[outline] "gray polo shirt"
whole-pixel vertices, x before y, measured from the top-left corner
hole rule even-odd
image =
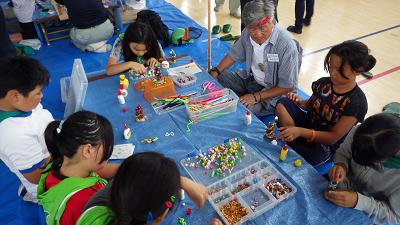
[[[289,32],[282,28],[276,23],[273,31],[270,37],[269,43],[265,46],[264,53],[265,55],[263,64],[265,69],[265,78],[264,80],[266,85],[263,91],[271,89],[277,86],[281,88],[290,88],[294,86],[295,88],[293,92],[297,93],[299,73],[302,61],[302,53],[303,51],[301,46],[297,39]],[[250,40],[250,36],[246,28],[244,29],[240,39],[234,44],[230,50],[229,55],[234,61],[241,64],[246,61],[246,69],[238,74],[244,79],[249,78],[253,56],[253,47]],[[280,97],[279,96],[262,101],[264,105],[268,107],[268,104],[275,106]],[[272,60],[268,60],[268,56],[277,56],[280,61]]]

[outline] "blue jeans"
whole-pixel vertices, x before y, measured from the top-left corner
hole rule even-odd
[[[224,87],[231,89],[240,97],[244,95],[249,94],[256,93],[262,90],[264,87],[260,85],[255,81],[253,75],[246,79],[242,79],[237,72],[231,72],[233,71],[224,70],[218,77],[218,82]],[[266,108],[260,101],[254,105],[248,108],[252,113],[258,117],[273,114],[275,110],[275,106],[269,104]]]
[[[302,29],[303,23],[304,12],[306,11],[306,15],[304,19],[304,20],[306,23],[310,23],[314,10],[314,0],[296,0],[295,3],[295,27],[301,29]]]
[[[71,28],[70,35],[71,39],[75,46],[83,51],[84,51],[87,45],[95,43],[102,41],[108,41],[112,36],[114,31],[114,27],[112,23],[107,19],[105,22],[99,25],[90,28],[84,29],[79,29],[75,27]]]

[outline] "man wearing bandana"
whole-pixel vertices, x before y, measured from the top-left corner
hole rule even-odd
[[[242,20],[246,27],[238,41],[233,45],[229,52],[217,66],[208,71],[222,86],[232,89],[239,97],[239,101],[257,116],[269,115],[274,113],[275,106],[280,97],[285,95],[289,92],[297,93],[298,83],[298,77],[302,60],[302,48],[297,40],[287,31],[275,23],[274,14],[274,1],[254,0],[246,4],[243,10]],[[236,62],[240,64],[246,61],[246,69],[239,72],[235,72],[226,70]]]

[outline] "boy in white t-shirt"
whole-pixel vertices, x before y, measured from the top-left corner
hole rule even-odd
[[[36,59],[25,56],[9,56],[0,59],[0,101],[0,159],[7,165],[10,170],[18,176],[22,183],[18,191],[19,195],[24,197],[25,201],[37,202],[36,198],[37,186],[43,171],[42,166],[46,165],[50,158],[44,139],[44,131],[49,122],[54,120],[49,111],[44,110],[40,102],[43,96],[42,91],[43,87],[48,85],[50,77],[48,70]]]
[[[122,23],[125,24],[131,23],[135,21],[137,17],[137,13],[141,11],[146,9],[146,0],[125,0],[125,4],[124,7],[119,8],[121,17]]]

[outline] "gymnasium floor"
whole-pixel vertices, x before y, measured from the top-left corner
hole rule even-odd
[[[323,69],[323,62],[324,58],[331,47],[346,40],[354,39],[363,42],[371,49],[371,53],[377,60],[377,64],[371,71],[374,75],[374,79],[366,79],[361,75],[356,80],[367,97],[369,107],[367,116],[382,112],[382,107],[391,102],[400,102],[400,96],[397,89],[400,85],[400,4],[398,0],[375,1],[371,0],[358,1],[338,0],[316,0],[311,25],[303,27],[303,34],[294,34],[303,47],[303,61],[299,77],[299,87],[309,94],[311,93],[311,83],[321,77],[327,75]],[[199,0],[165,0],[172,4],[202,26],[207,28],[207,0],[197,1]],[[229,23],[233,26],[231,35],[240,35],[240,20],[229,15],[229,0],[226,1],[220,12],[214,12],[215,2],[211,0],[211,27],[217,24],[222,25]],[[284,28],[294,24],[295,17],[294,0],[280,0],[277,8],[279,24]],[[219,63],[213,61],[213,65]]]

